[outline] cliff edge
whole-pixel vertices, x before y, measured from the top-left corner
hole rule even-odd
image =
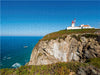
[[[51,33],[45,36],[37,43],[32,52],[31,57],[29,63],[28,63],[25,65],[15,69],[12,68],[8,69],[9,68],[4,69],[0,69],[0,75],[100,75],[100,29],[83,29],[79,30],[62,30],[57,32]],[[46,65],[47,64],[49,65]]]
[[[96,57],[100,57],[100,35],[99,31],[100,31],[99,29],[83,29],[79,30],[64,30],[48,34],[49,35],[44,36],[44,38],[40,40],[36,46],[34,48],[32,52],[30,60],[28,64],[29,65],[43,65],[55,63],[60,62],[67,62],[74,61],[85,62],[87,58],[88,59]]]

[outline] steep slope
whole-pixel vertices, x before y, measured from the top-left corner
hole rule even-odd
[[[50,34],[45,36],[44,38],[40,40],[36,46],[34,48],[31,55],[31,58],[28,64],[31,65],[39,65],[50,64],[58,62],[67,62],[74,61],[85,62],[86,59],[97,57],[100,57],[100,43],[99,38],[100,40],[100,34],[99,36],[98,30],[94,29],[88,30],[89,29],[85,30],[87,29],[83,30],[80,30],[82,31],[78,30],[66,31],[61,31],[53,33]],[[55,36],[57,35],[59,34],[59,36]],[[80,31],[79,33],[78,31],[79,31]]]
[[[25,65],[15,69],[0,69],[0,75],[100,75],[100,29],[85,29],[81,30],[70,30],[68,31],[64,30],[48,34],[49,35],[44,36],[44,38],[39,41],[34,48],[32,52],[30,62]],[[47,64],[49,65],[46,65]]]
[[[88,59],[85,63],[77,62],[62,62],[53,64],[45,65],[28,65],[22,66],[18,68],[14,69],[0,69],[0,75],[100,75],[100,58],[94,58],[92,59]]]

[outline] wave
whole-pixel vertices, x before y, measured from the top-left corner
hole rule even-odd
[[[5,56],[4,55],[3,60],[9,59],[8,60],[12,58],[10,57]]]
[[[4,55],[3,60],[6,60],[7,57],[5,56]]]
[[[11,59],[11,57],[6,58],[9,59]]]
[[[11,66],[14,68],[17,68],[21,66],[21,64],[19,63],[15,63]]]

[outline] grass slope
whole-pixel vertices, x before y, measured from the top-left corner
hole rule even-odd
[[[100,30],[100,29],[79,29],[75,30],[63,30],[56,32],[51,33],[46,35],[47,36],[42,37],[44,38],[40,40],[48,40],[55,39],[59,37],[59,38],[63,38],[67,36],[69,34],[76,34],[89,33],[93,33],[99,30]]]
[[[92,58],[94,59],[89,59],[85,62],[87,63],[72,62],[66,62],[68,63],[62,62],[63,63],[60,62],[55,64],[45,65],[36,66],[34,65],[30,66],[24,65],[26,66],[21,66],[20,68],[14,69],[1,69],[0,71],[0,75],[13,75],[11,74],[16,75],[69,75],[70,71],[75,72],[76,72],[79,67],[85,67],[89,65],[92,65],[98,68],[100,68],[100,58]]]

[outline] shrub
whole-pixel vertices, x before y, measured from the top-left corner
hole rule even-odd
[[[81,35],[87,38],[97,38],[99,36],[96,34],[83,34],[85,35]]]
[[[70,34],[76,34],[89,33],[93,33],[99,30],[100,30],[100,29],[78,29],[74,30],[61,30],[57,32],[55,32],[48,34],[47,35],[43,37],[44,38],[40,40],[45,40],[43,41],[48,40],[49,42],[49,40],[58,38],[59,37],[65,37],[62,35],[66,35],[66,36]]]
[[[22,66],[16,69],[1,69],[0,72],[1,75],[13,75],[11,74],[18,75],[69,75],[70,71],[74,72],[78,72],[77,71],[79,67],[85,67],[89,65],[87,64],[94,65],[96,67],[100,68],[100,58],[91,58],[93,59],[89,59],[84,63],[76,62],[72,61],[74,62],[61,62],[53,64],[45,65],[37,65],[39,66],[34,65],[26,66],[27,65],[23,66]]]
[[[77,35],[73,35],[71,36],[77,40],[78,41],[82,41],[80,39],[80,35],[75,36]]]
[[[97,58],[92,58],[87,60],[86,63],[93,65],[96,67],[100,68],[100,58],[99,57]]]

